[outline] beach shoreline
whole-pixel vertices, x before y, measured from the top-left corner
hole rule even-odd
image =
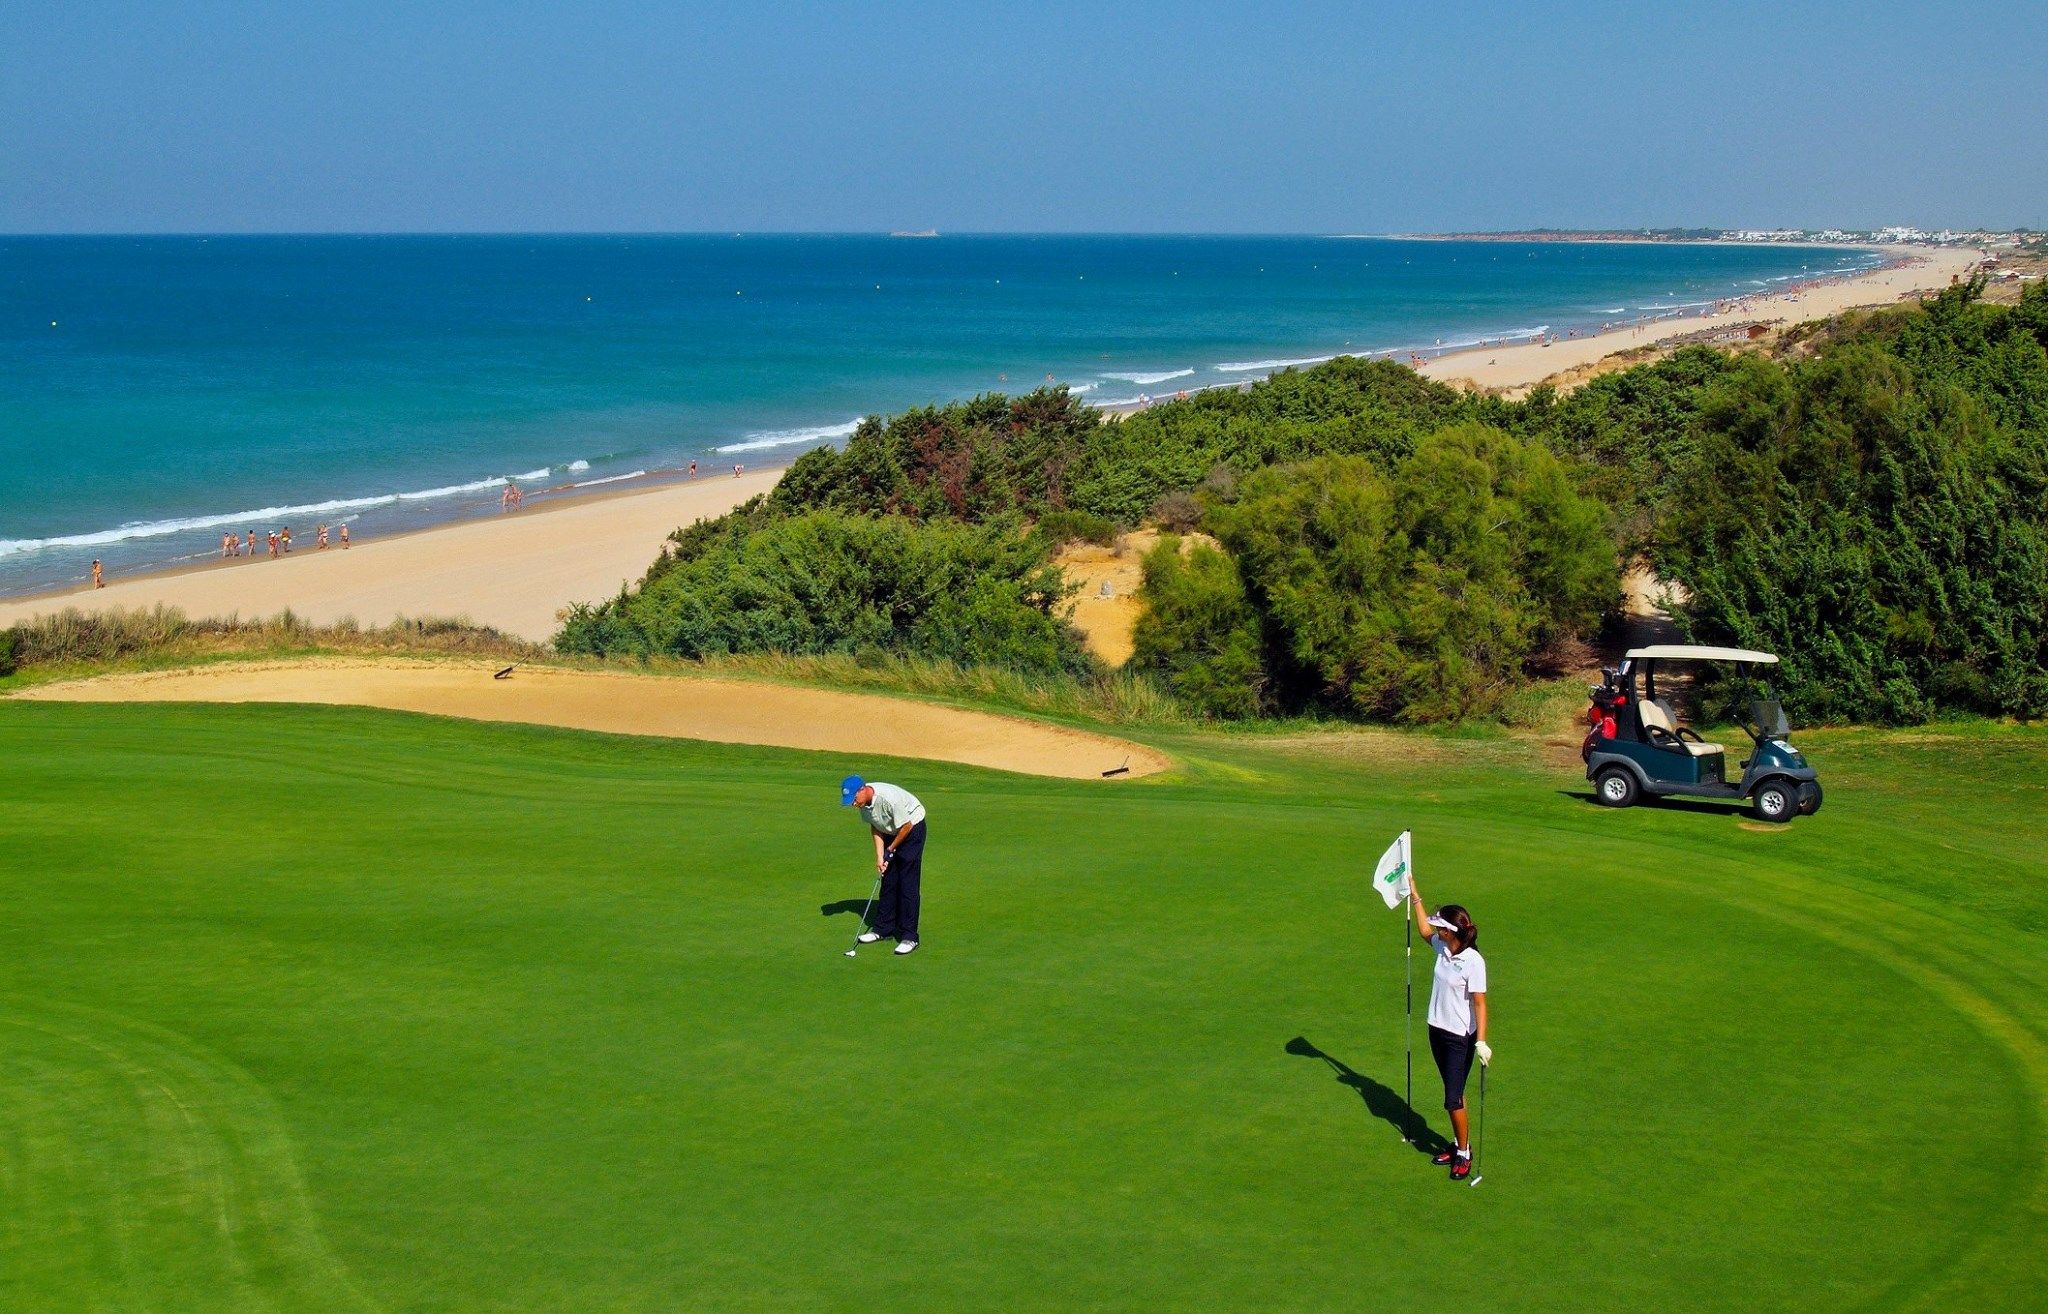
[[[0,600],[0,627],[73,609],[90,611],[174,607],[191,617],[268,617],[287,610],[317,625],[350,620],[370,627],[402,618],[464,619],[534,643],[551,640],[563,611],[574,603],[597,601],[640,579],[675,529],[728,512],[750,498],[770,491],[786,466],[774,466],[731,477],[665,478],[653,487],[637,484],[553,495],[515,511],[413,528],[321,549],[306,544],[276,559],[260,556],[183,564],[112,579],[106,584]]]
[[[1658,346],[1675,338],[1760,324],[1775,328],[1829,318],[1847,311],[1891,305],[1909,297],[1936,291],[1968,276],[1982,258],[1980,251],[1956,248],[1913,248],[1911,253],[1868,270],[1789,284],[1785,289],[1716,300],[1689,314],[1669,313],[1629,319],[1591,333],[1495,342],[1438,353],[1402,353],[1427,378],[1513,394],[1533,387],[1554,375],[1596,364],[1615,353]]]

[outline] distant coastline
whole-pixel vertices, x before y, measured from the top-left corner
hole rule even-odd
[[[1429,233],[1339,234],[1342,238],[1445,242],[1655,244],[1711,244],[1832,248],[1942,248],[2016,246],[2041,242],[2045,234],[2029,229],[1991,230],[1926,230],[1894,227],[1872,230],[1809,229],[1739,230],[1699,228],[1635,229],[1535,229]]]

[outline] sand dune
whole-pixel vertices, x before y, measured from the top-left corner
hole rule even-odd
[[[1030,720],[888,697],[753,682],[521,667],[509,679],[494,680],[492,665],[391,661],[316,660],[287,663],[226,664],[177,671],[124,674],[34,687],[13,697],[57,701],[126,702],[313,703],[367,706],[480,720],[516,722],[609,732],[954,762],[1042,776],[1091,780],[1127,761],[1131,777],[1157,773],[1173,765],[1165,754],[1134,743]]]

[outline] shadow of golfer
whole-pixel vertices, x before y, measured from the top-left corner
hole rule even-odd
[[[820,912],[822,916],[829,917],[845,913],[860,915],[867,906],[867,901],[863,899],[848,899],[834,902],[829,902],[821,905]]]
[[[1433,1155],[1449,1148],[1451,1142],[1429,1126],[1425,1119],[1394,1090],[1360,1073],[1298,1036],[1286,1044],[1284,1051],[1291,1055],[1319,1059],[1329,1066],[1339,1082],[1358,1091],[1369,1112],[1395,1129],[1421,1153]]]

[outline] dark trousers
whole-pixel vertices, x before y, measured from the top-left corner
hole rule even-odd
[[[919,821],[890,857],[882,876],[873,929],[886,938],[913,941],[919,938],[919,916],[921,897],[921,864],[927,830],[926,821]]]
[[[1476,1034],[1460,1036],[1432,1025],[1428,1029],[1431,1051],[1442,1077],[1445,1091],[1444,1106],[1448,1112],[1465,1108],[1465,1090],[1469,1074],[1476,1052]]]

